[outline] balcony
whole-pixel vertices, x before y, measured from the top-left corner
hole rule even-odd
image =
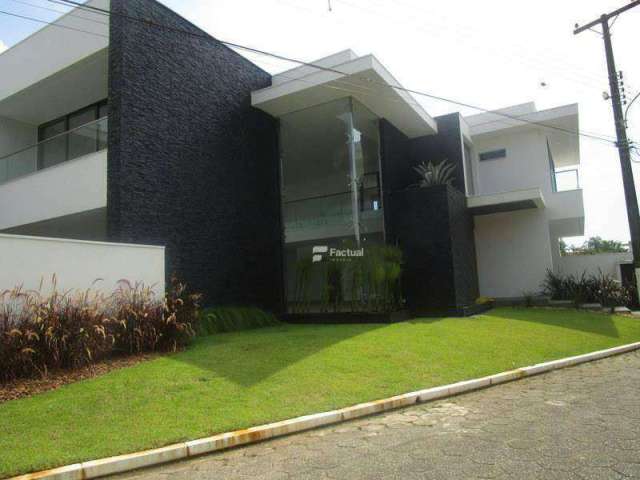
[[[329,195],[283,202],[283,206],[285,222],[286,243],[294,243],[306,241],[349,236],[354,234],[354,221],[358,222],[362,234],[382,232],[382,208],[379,188],[361,188],[358,197],[357,220],[353,218],[353,197],[351,192],[343,192]]]
[[[553,192],[561,192],[581,189],[580,188],[579,171],[577,168],[572,168],[568,169],[559,169],[555,171],[552,180],[552,184]]]
[[[106,209],[106,181],[108,117],[104,117],[74,129],[54,135],[46,140],[0,157],[0,204],[4,206],[0,211],[0,230],[5,232],[57,236],[56,231],[63,235],[70,227],[72,216],[86,212]],[[102,223],[103,211],[95,218],[78,218],[75,223]],[[42,223],[53,219],[65,219],[48,226],[51,231],[42,228]],[[26,225],[34,226],[35,231],[15,229]],[[86,238],[100,238],[95,232]]]

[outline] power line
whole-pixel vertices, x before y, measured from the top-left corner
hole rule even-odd
[[[69,26],[59,24],[27,16],[21,15],[6,11],[0,10],[0,14],[2,14],[26,20],[43,24],[53,26],[87,34],[93,35],[105,38],[110,38],[106,35],[103,35],[98,33],[85,30]]]
[[[631,101],[627,106],[625,110],[624,117],[626,123],[626,119],[627,121],[629,111],[631,107],[634,103],[640,96],[640,93],[638,93]]]
[[[349,93],[354,93],[369,96],[374,96],[377,98],[382,98],[399,103],[407,104],[420,108],[425,108],[416,101],[408,102],[405,100],[401,100],[395,97],[383,96],[380,93],[360,84],[356,84],[342,79],[332,81],[340,83],[341,87],[325,84],[317,84],[304,78],[294,76],[290,76],[283,72],[276,75],[289,80],[310,84],[310,85],[343,91]],[[504,119],[493,119],[478,123],[474,123],[471,128],[492,124],[512,125],[512,120],[508,121]],[[601,134],[603,141],[609,141],[612,145],[609,146],[615,147],[615,137],[610,135]],[[533,112],[528,112],[521,115],[513,115],[512,118],[518,121],[524,122],[524,118]],[[256,60],[257,61],[263,62],[273,66],[277,66],[277,64],[264,59]],[[581,132],[586,134],[590,134],[594,136],[600,136],[596,133],[583,130]],[[495,110],[491,110],[490,114],[500,114]]]
[[[317,65],[297,59],[236,43],[212,38],[207,34],[198,33],[158,23],[151,20],[132,16],[118,12],[113,12],[98,7],[86,5],[73,0],[59,0],[65,3],[81,8],[85,8],[107,15],[116,15],[146,25],[180,33],[209,41],[214,40],[227,46],[263,55],[308,67],[341,75],[349,75],[333,67],[326,67]],[[377,84],[386,88],[391,88],[395,90],[426,97],[431,99],[445,102],[486,113],[490,113],[505,118],[550,129],[614,144],[615,142],[600,135],[576,131],[542,123],[522,119],[512,115],[494,111],[468,103],[436,95],[430,93],[376,81],[370,78],[365,78],[372,84]]]
[[[84,20],[98,24],[107,25],[107,23],[94,19],[82,16],[69,12],[62,11],[40,5],[37,5],[26,1],[20,0],[9,0],[15,3],[36,8],[47,11],[54,12],[60,14],[67,15]]]
[[[150,20],[131,16],[117,12],[112,12],[92,6],[88,6],[71,0],[62,0],[54,3],[64,2],[84,10],[88,9],[109,16],[113,14],[142,24],[167,30],[210,41],[215,41],[225,45],[230,48],[236,48],[312,68],[337,74],[343,76],[348,74],[334,68],[321,66],[282,55],[232,42],[215,39],[207,34],[201,34],[157,23]],[[563,132],[567,134],[574,135],[610,143],[615,145],[615,142],[598,134],[591,134],[584,132],[571,130],[555,126],[523,119],[515,116],[477,106],[472,104],[436,95],[421,91],[376,81],[365,77],[368,82],[398,91],[403,91],[407,93],[423,96],[431,99],[445,102],[486,113],[490,113],[507,119]],[[4,14],[59,27],[108,38],[107,36],[34,18],[15,14],[0,10],[0,14]]]
[[[580,84],[588,88],[596,89],[600,91],[604,82],[605,85],[608,81],[605,76],[583,69],[579,66],[572,64],[570,69],[566,69],[567,63],[567,59],[558,57],[550,60],[554,63],[543,65],[555,71],[557,76],[563,76],[570,82]],[[540,60],[530,55],[526,56],[522,54],[523,47],[519,47],[513,43],[511,38],[507,45],[501,45],[500,50],[489,49],[485,49],[490,53],[499,55],[509,60],[525,65],[539,67]],[[411,22],[413,26],[421,30],[425,30],[422,26],[425,22],[421,19],[433,16],[429,11],[410,4],[400,2],[400,0],[396,0],[392,3],[397,3],[405,7],[414,9],[425,14],[423,15],[413,15],[412,18],[421,18],[420,25],[417,25]],[[462,29],[467,31],[466,37],[474,40],[481,31],[469,26],[462,26],[456,25],[455,31],[458,39],[462,36],[458,33]],[[388,19],[389,15],[383,15],[379,11],[370,9],[357,4],[351,3],[346,0],[338,0],[341,2],[354,8],[380,16],[384,16],[386,22]],[[507,46],[515,46],[518,51],[512,51],[513,54],[509,55],[506,51]],[[439,18],[443,19],[442,26],[446,26],[448,19],[440,14]],[[474,42],[469,42],[466,44],[472,48],[478,49]],[[388,5],[388,1],[384,1],[381,5]],[[373,0],[379,4],[381,4],[381,0]],[[431,31],[437,31],[432,28]],[[580,69],[582,73],[577,72]]]

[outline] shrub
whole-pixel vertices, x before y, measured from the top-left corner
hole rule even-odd
[[[186,345],[195,334],[199,318],[198,312],[201,295],[188,293],[185,285],[172,278],[164,302],[158,301],[152,289],[141,283],[132,284],[126,280],[120,281],[118,287],[111,298],[110,322],[115,331],[115,349],[129,354],[153,351],[175,351],[179,348]]]
[[[481,296],[474,301],[478,305],[486,305],[493,306],[495,303],[495,299],[491,297]]]
[[[530,308],[534,306],[536,294],[533,292],[528,291],[524,291],[522,295],[524,307]]]
[[[596,297],[603,307],[606,307],[612,310],[617,306],[631,305],[633,292],[629,289],[624,287],[620,282],[611,277],[600,272],[599,276],[594,277],[596,290],[595,293]]]
[[[272,314],[255,307],[216,307],[206,309],[202,312],[200,322],[198,333],[205,335],[216,333],[228,332],[272,326],[280,324],[279,320]]]
[[[428,162],[424,161],[416,167],[414,169],[420,177],[420,187],[428,187],[438,185],[451,185],[454,179],[455,171],[455,166],[446,159],[444,159],[438,163]]]
[[[544,293],[548,295],[554,300],[570,300],[577,306],[587,303],[599,303],[603,306],[611,308],[629,304],[632,298],[632,291],[625,287],[617,280],[601,271],[596,275],[587,275],[585,271],[579,276],[571,275],[565,276],[554,273],[548,270],[542,286]]]
[[[44,375],[51,369],[82,367],[116,353],[129,354],[150,351],[173,351],[185,345],[193,335],[198,309],[199,295],[188,294],[184,285],[176,281],[171,284],[165,300],[158,299],[149,288],[139,283],[134,285],[122,280],[113,294],[106,296],[90,289],[77,293],[61,293],[57,290],[54,276],[52,293],[44,295],[39,291],[24,291],[20,286],[0,293],[0,382],[8,381],[37,374]]]
[[[395,246],[374,244],[364,247],[364,257],[353,257],[350,262],[344,264],[345,285],[349,287],[347,291],[351,310],[356,311],[383,312],[390,312],[399,310],[403,304],[403,300],[401,292],[401,279],[403,256],[401,249]]]

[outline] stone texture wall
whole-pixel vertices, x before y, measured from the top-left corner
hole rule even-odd
[[[419,312],[437,312],[460,313],[462,308],[473,304],[478,295],[478,281],[472,217],[467,210],[464,191],[462,138],[458,114],[452,114],[436,118],[439,129],[438,135],[409,139],[387,122],[381,122],[382,184],[384,194],[385,230],[387,243],[399,245],[403,250],[405,258],[405,267],[403,273],[403,292],[412,310]],[[419,178],[412,168],[423,161],[439,161],[446,158],[456,166],[456,177],[452,186],[437,186],[429,188],[415,188]]]
[[[270,75],[154,0],[111,0],[109,93],[111,108],[108,160],[108,238],[118,241],[166,245],[168,274],[175,273],[195,290],[204,292],[206,304],[252,304],[278,311],[282,308],[282,231],[279,200],[279,176],[276,120],[250,106],[250,91],[270,85]],[[145,19],[169,28],[162,28],[129,19],[119,14]],[[178,32],[172,29],[186,30],[192,34]]]
[[[461,192],[465,192],[464,173],[464,154],[460,124],[460,116],[456,113],[435,117],[439,132],[435,135],[425,136],[410,140],[409,146],[409,157],[411,165],[417,165],[423,161],[430,161],[439,162],[446,158],[455,168],[455,178],[452,185]]]

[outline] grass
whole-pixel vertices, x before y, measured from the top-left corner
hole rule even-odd
[[[477,377],[539,362],[640,341],[640,321],[632,318],[566,310],[501,308],[473,318],[420,319],[394,325],[364,325],[322,326],[286,325],[203,337],[185,352],[160,358],[32,397],[0,404],[0,477],[149,448],[310,413],[322,411],[419,389]]]

